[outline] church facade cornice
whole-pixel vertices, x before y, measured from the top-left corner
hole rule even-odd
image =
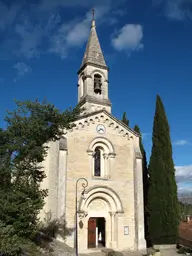
[[[107,106],[112,106],[111,101],[110,103],[109,99],[105,99],[99,100],[95,98],[90,96],[91,95],[88,95],[80,99],[79,106],[81,106],[87,102],[91,103],[100,104]]]
[[[122,123],[122,122],[111,115],[111,114],[104,110],[100,110],[100,111],[93,112],[82,116],[74,122],[75,126],[73,128],[64,131],[64,134],[70,133],[76,130],[81,130],[88,126],[92,125],[90,124],[102,123],[106,125],[107,127],[111,128],[117,132],[117,134],[122,135],[123,138],[124,136],[127,140],[134,139],[135,135],[136,137],[140,137],[140,135],[136,132],[127,126]]]
[[[120,120],[116,118],[105,110],[103,109],[101,110],[100,110],[90,113],[87,114],[79,117],[77,120],[78,121],[84,118],[93,116],[94,115],[102,113],[106,114],[107,116],[116,122],[127,130],[133,134],[138,137],[141,137],[141,135],[126,125],[121,121]]]
[[[93,66],[94,67],[103,69],[109,71],[109,68],[103,65],[98,65],[100,64],[93,63],[90,61],[91,62],[86,62],[79,70],[77,73],[78,75],[88,66]]]

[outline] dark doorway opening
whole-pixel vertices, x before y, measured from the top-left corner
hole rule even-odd
[[[98,247],[105,247],[106,243],[105,238],[106,233],[105,235],[105,218],[97,218],[97,222],[98,234]]]

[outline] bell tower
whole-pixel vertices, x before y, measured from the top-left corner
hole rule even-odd
[[[109,69],[106,64],[101,48],[97,34],[96,30],[96,26],[94,16],[94,9],[92,9],[93,15],[91,24],[91,28],[89,37],[84,55],[81,66],[78,72],[78,102],[81,106],[85,108],[84,113],[88,113],[97,111],[103,109],[111,113],[111,103],[108,97],[108,73]]]

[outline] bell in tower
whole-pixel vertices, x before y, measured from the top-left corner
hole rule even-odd
[[[99,74],[95,74],[94,77],[94,92],[97,94],[101,94],[102,92],[101,85],[102,87],[101,76]]]

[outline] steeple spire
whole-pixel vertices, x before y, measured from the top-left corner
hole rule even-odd
[[[78,72],[78,102],[85,110],[83,114],[92,112],[104,109],[110,113],[111,113],[111,103],[109,99],[108,92],[108,72],[109,70],[106,64],[101,48],[97,34],[96,30],[95,17],[95,11],[96,10],[92,9],[92,17],[90,33],[83,59],[81,66]]]
[[[95,15],[95,10],[93,7],[92,12],[92,16],[91,29],[85,52],[84,55],[83,62],[82,60],[81,68],[86,64],[91,64],[105,68],[107,68],[107,67],[102,51],[97,34],[96,30]]]

